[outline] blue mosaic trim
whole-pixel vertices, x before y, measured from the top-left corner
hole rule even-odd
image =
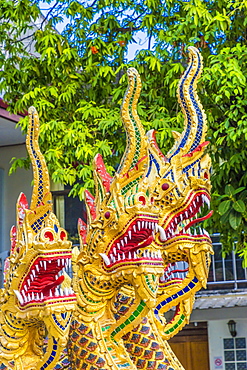
[[[36,166],[38,167],[39,178],[38,193],[38,197],[37,206],[43,199],[43,190],[44,192],[43,183],[43,175],[41,162],[38,155],[35,150],[33,143],[34,139],[34,116],[32,113],[32,125],[30,131],[30,146],[31,150],[36,162]]]
[[[57,316],[54,314],[52,314],[52,316],[54,320],[54,321],[58,327],[59,327],[63,330],[65,330],[68,326],[70,324],[71,316],[72,318],[72,314],[71,312],[69,319],[67,321],[65,326],[61,325],[59,321],[57,320]],[[64,314],[61,314],[62,318],[64,317],[62,315]]]
[[[154,314],[158,317],[159,311],[160,309],[169,303],[188,292],[195,287],[198,282],[198,279],[195,277],[194,277],[187,286],[179,291],[175,294],[173,296],[169,297],[160,303],[154,310]]]
[[[51,364],[55,357],[57,352],[57,340],[56,342],[55,338],[53,338],[53,346],[51,354],[49,358],[44,365],[40,367],[40,370],[43,370],[47,368],[49,364],[50,365]]]
[[[190,152],[194,150],[200,143],[202,135],[203,129],[203,117],[202,112],[194,96],[193,91],[193,85],[200,71],[201,65],[200,53],[197,53],[198,57],[198,66],[196,71],[190,83],[189,89],[189,93],[193,106],[196,111],[198,119],[197,133],[194,141],[189,151]],[[180,143],[176,151],[171,155],[170,159],[175,155],[179,153],[180,149],[184,147],[188,139],[191,132],[192,117],[185,101],[184,96],[183,89],[184,83],[186,79],[192,68],[193,62],[194,60],[192,55],[192,62],[180,85],[179,91],[181,103],[186,113],[187,119],[187,125],[186,130]]]
[[[150,152],[149,157],[150,161],[149,163],[149,167],[146,177],[147,177],[150,175],[152,168],[153,163],[156,167],[158,173],[158,175],[160,170],[160,166],[159,164],[152,154]]]

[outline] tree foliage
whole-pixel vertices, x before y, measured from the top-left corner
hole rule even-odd
[[[211,142],[211,152],[213,163],[213,194],[212,201],[215,212],[208,226],[213,231],[222,232],[225,252],[231,249],[233,241],[237,239],[239,249],[247,250],[246,172],[247,108],[247,89],[246,85],[247,65],[246,29],[247,23],[247,0],[147,0],[143,1],[117,0],[59,0],[50,2],[46,17],[40,18],[39,0],[1,0],[0,42],[3,46],[1,57],[0,87],[12,112],[25,111],[31,105],[35,105],[41,117],[41,144],[53,180],[74,185],[73,193],[82,196],[84,188],[92,188],[92,159],[98,151],[106,158],[109,171],[116,166],[124,149],[125,141],[124,131],[119,118],[120,105],[126,86],[125,69],[130,66],[136,67],[141,75],[143,86],[139,107],[139,115],[147,130],[152,127],[157,130],[159,143],[165,153],[172,145],[172,130],[182,131],[183,119],[176,97],[177,83],[187,64],[187,46],[194,45],[200,49],[204,58],[204,72],[199,85],[199,94],[208,117],[209,128],[208,138]],[[132,61],[127,61],[126,52],[138,39],[139,31],[147,38],[148,47],[138,52]],[[68,23],[62,34],[57,33],[55,27],[63,18]],[[20,121],[21,128],[26,131],[27,119]],[[20,164],[20,160],[13,164],[12,171]],[[34,47],[34,52],[30,52],[30,42]]]

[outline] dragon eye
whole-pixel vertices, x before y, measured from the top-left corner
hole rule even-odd
[[[168,183],[164,183],[163,185],[162,183],[162,190],[167,190],[169,188],[169,184]]]
[[[108,210],[105,214],[105,218],[108,219],[110,218],[110,212]]]
[[[140,196],[139,199],[139,200],[142,204],[143,205],[147,204],[146,203],[146,200],[144,196]]]

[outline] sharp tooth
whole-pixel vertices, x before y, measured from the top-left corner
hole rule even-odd
[[[35,266],[35,267],[37,271],[38,272],[39,272],[39,268],[37,263]]]
[[[34,279],[33,275],[31,273],[30,275],[31,281],[35,280]]]
[[[128,258],[131,259],[131,252],[128,253]]]
[[[145,225],[146,230],[147,229],[149,225],[149,224],[146,220]]]
[[[62,265],[65,265],[65,259],[62,259]]]
[[[42,292],[41,293],[41,300],[45,299],[44,298],[44,296]]]
[[[72,288],[70,286],[69,288],[69,295],[73,295],[74,293]]]
[[[29,293],[28,292],[28,296],[27,299],[28,297],[28,302],[32,301],[31,300],[31,297]]]
[[[69,294],[68,287],[67,289],[65,286],[64,291],[64,293],[67,297]]]
[[[49,293],[50,297],[52,297],[52,291],[51,289]]]
[[[146,258],[146,252],[147,251],[143,250],[143,258]]]
[[[120,243],[117,243],[117,247],[119,251],[121,247],[120,244]]]
[[[162,254],[160,250],[158,250],[158,257],[161,258],[162,258]]]
[[[102,258],[107,266],[110,265],[111,262],[110,261],[107,255],[103,253],[99,253],[99,254]]]
[[[186,210],[185,213],[186,218],[188,218],[188,212]]]
[[[150,254],[149,250],[148,249],[146,254],[147,258],[149,258],[151,257]]]
[[[117,252],[115,247],[114,246],[113,251],[114,255],[116,255],[116,251]]]
[[[203,233],[201,228],[199,228],[199,232],[201,236]]]
[[[24,302],[23,298],[21,294],[18,290],[14,290],[14,292],[16,295],[20,303],[23,304]]]
[[[60,259],[58,259],[57,262],[58,266],[60,266]]]
[[[121,261],[121,257],[119,253],[117,257],[118,259],[116,260]]]
[[[155,228],[155,223],[153,222],[152,221],[151,226],[152,230],[156,229]]]
[[[137,255],[135,251],[134,254],[134,259],[137,259]]]
[[[121,240],[121,244],[124,248],[124,242],[122,238]]]
[[[37,292],[36,300],[40,300],[39,295]]]
[[[50,260],[47,262],[51,263],[53,261]]]
[[[59,292],[57,288],[55,290],[55,296],[58,297],[59,296]]]
[[[142,221],[142,226],[143,230],[145,227],[145,223],[146,222]]]
[[[47,265],[46,261],[43,261],[44,265],[44,270],[46,270]]]
[[[160,239],[161,241],[165,241],[166,239],[166,234],[163,228],[159,225],[158,226],[157,224],[160,235]]]
[[[63,290],[61,287],[59,290],[60,296],[63,296],[64,295]]]
[[[34,292],[32,292],[31,296],[32,300],[35,300]]]
[[[25,284],[24,288],[26,291],[26,293],[28,289],[26,285]]]
[[[69,261],[69,265],[68,263],[69,268],[70,270],[72,266],[72,262],[70,258]]]
[[[133,229],[136,234],[136,225],[133,225]]]
[[[28,301],[27,297],[24,295],[24,302],[27,303]]]
[[[128,240],[126,236],[124,238],[125,244],[129,243],[128,242]]]
[[[27,280],[28,286],[30,286],[30,279]]]
[[[35,270],[32,270],[31,273],[33,275],[34,279],[36,275]]]
[[[128,234],[130,241],[131,239],[131,231],[129,229]]]
[[[40,260],[39,262],[40,264],[41,269],[43,266],[43,261]]]
[[[139,221],[137,223],[138,229],[140,232],[141,226],[141,222]]]
[[[116,261],[114,256],[113,256],[111,253],[110,258],[113,264],[115,261]]]
[[[122,259],[125,260],[125,257],[126,259],[124,252],[122,255]]]

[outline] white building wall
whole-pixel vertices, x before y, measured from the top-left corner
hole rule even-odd
[[[3,173],[1,186],[0,186],[2,194],[2,203],[0,203],[2,209],[0,209],[0,224],[1,222],[0,230],[2,230],[2,234],[0,238],[0,252],[7,250],[9,250],[10,246],[9,233],[12,225],[16,224],[16,202],[20,193],[20,192],[24,192],[29,202],[31,198],[31,190],[32,172],[31,170],[19,169],[18,168],[16,172],[9,176],[10,162],[13,157],[26,157],[26,150],[25,145],[20,145],[10,146],[4,147],[0,147],[0,169],[4,170],[0,172]]]
[[[215,370],[220,368],[215,363],[216,358],[222,359],[223,363],[224,364],[224,357],[223,338],[231,338],[228,328],[227,324],[229,320],[218,320],[208,321],[208,334],[209,350],[210,366],[210,370]],[[236,323],[237,337],[245,337],[247,340],[247,319],[239,319],[232,317]],[[223,365],[222,369],[225,369],[224,365]]]

